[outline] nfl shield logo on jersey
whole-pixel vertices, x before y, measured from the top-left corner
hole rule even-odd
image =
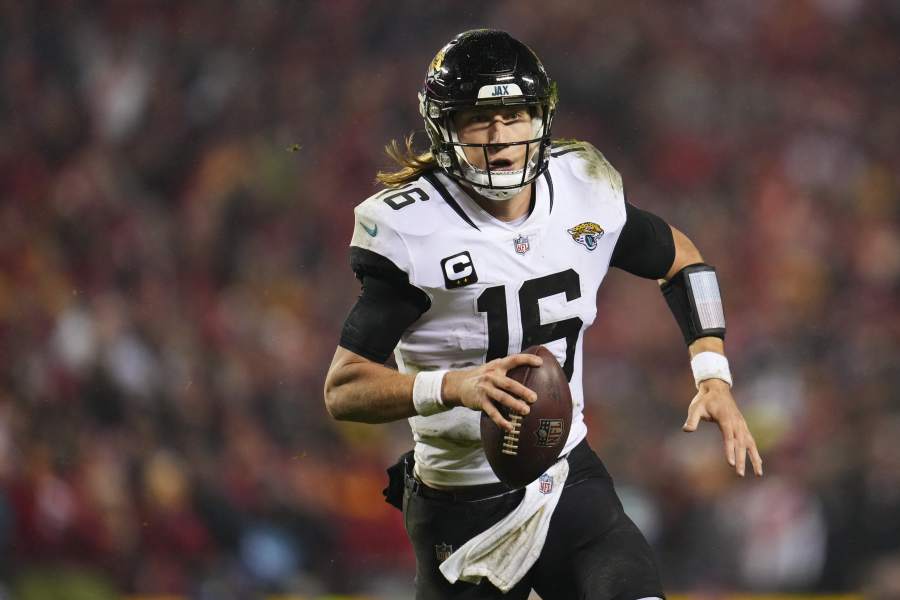
[[[439,563],[441,563],[447,559],[453,553],[453,549],[452,545],[444,543],[434,545],[435,549],[436,557]]]
[[[525,254],[530,248],[529,242],[529,238],[525,236],[520,234],[517,238],[514,239],[515,251],[520,254]]]
[[[539,479],[539,489],[540,493],[544,494],[548,494],[552,492],[553,484],[553,478],[545,472]]]

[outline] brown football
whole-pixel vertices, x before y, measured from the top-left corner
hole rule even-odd
[[[553,354],[543,346],[533,346],[522,352],[539,355],[544,361],[541,367],[520,366],[510,370],[506,375],[536,392],[537,400],[530,408],[529,415],[510,414],[508,408],[497,405],[504,417],[512,422],[515,428],[514,432],[507,432],[496,425],[487,414],[482,413],[480,426],[483,447],[490,465],[499,479],[514,488],[523,487],[535,480],[557,461],[569,434],[572,415],[572,402],[570,390],[565,374]]]

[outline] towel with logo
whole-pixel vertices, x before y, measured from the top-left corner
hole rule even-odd
[[[539,556],[547,536],[550,520],[562,493],[569,470],[568,460],[562,458],[537,479],[526,487],[525,495],[519,505],[502,520],[470,540],[441,563],[440,569],[446,579],[453,584],[459,580],[477,584],[485,577],[505,594],[528,572]]]

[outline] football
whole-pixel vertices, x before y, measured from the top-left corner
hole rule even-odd
[[[536,354],[544,360],[541,367],[520,366],[510,370],[506,375],[536,392],[537,398],[528,415],[511,414],[508,408],[497,406],[505,418],[513,423],[515,431],[507,432],[496,425],[487,414],[482,413],[480,425],[482,444],[489,463],[499,479],[513,488],[524,487],[536,479],[557,461],[569,434],[572,415],[572,399],[566,376],[553,354],[543,346],[532,346],[523,353]]]

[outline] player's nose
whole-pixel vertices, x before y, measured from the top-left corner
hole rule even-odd
[[[505,124],[501,116],[497,114],[491,121],[488,128],[488,139],[489,143],[499,144],[508,142],[509,126]]]

